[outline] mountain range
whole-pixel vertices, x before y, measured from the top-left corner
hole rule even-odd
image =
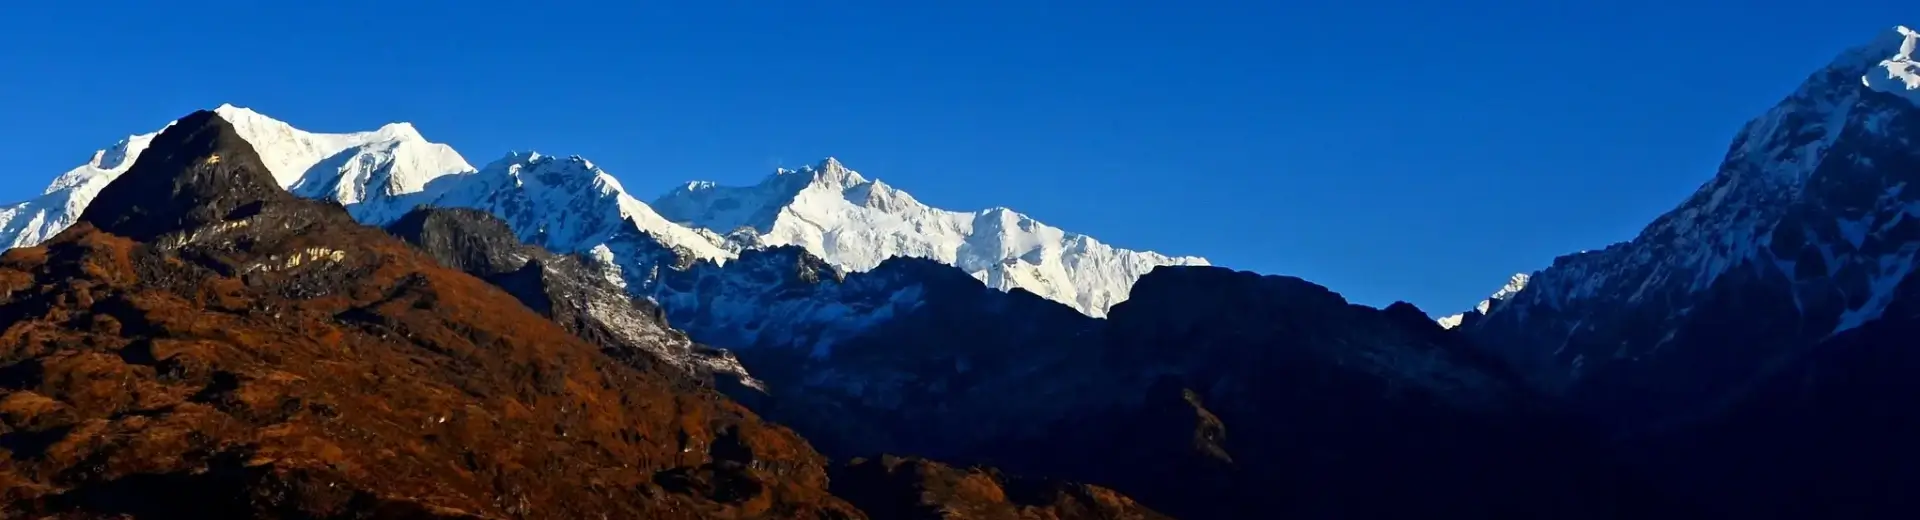
[[[589,334],[576,315],[534,312],[533,297],[580,280],[556,277],[483,280],[451,267],[482,271],[503,257],[454,259],[434,240],[457,232],[448,220],[417,212],[397,226],[424,248],[355,221],[341,206],[289,194],[260,155],[218,114],[201,110],[148,140],[149,151],[94,194],[96,203],[42,247],[13,249],[0,258],[0,364],[0,488],[8,518],[820,518],[912,518],[926,510],[968,511],[994,518],[1161,518],[1158,514],[1106,489],[962,470],[925,460],[854,461],[834,469],[806,441],[646,358],[683,340],[643,313],[626,315],[656,334]],[[546,252],[511,241],[492,246],[550,261]]]
[[[1133,282],[1158,265],[1207,265],[1204,259],[1118,249],[1089,237],[1048,226],[1004,207],[975,212],[948,211],[924,205],[905,192],[877,180],[868,180],[831,157],[817,166],[778,171],[754,187],[724,187],[702,182],[688,183],[647,204],[629,193],[620,181],[584,158],[513,152],[477,170],[447,145],[429,142],[409,123],[392,123],[370,132],[335,134],[307,132],[248,109],[225,104],[214,110],[256,147],[276,180],[295,195],[341,203],[360,221],[377,225],[388,224],[418,205],[480,209],[504,217],[528,242],[562,253],[585,253],[624,272],[623,281],[637,288],[651,286],[653,266],[704,260],[723,264],[745,249],[782,245],[800,246],[843,270],[864,271],[893,256],[930,258],[959,268],[1001,290],[1025,289],[1097,317],[1125,298]],[[16,247],[38,244],[72,224],[100,189],[126,171],[156,134],[132,135],[57,178],[39,198],[0,209],[0,244]]]
[[[1907,186],[1920,178],[1920,33],[1902,27],[1841,55],[1736,135],[1719,170],[1693,195],[1627,242],[1561,257],[1540,271],[1519,274],[1469,312],[1435,319],[1406,302],[1372,309],[1303,279],[1216,268],[1197,258],[1121,250],[1004,209],[941,211],[831,159],[741,188],[691,182],[644,203],[587,159],[516,152],[479,169],[404,123],[355,134],[313,134],[230,104],[127,139],[56,179],[41,197],[0,210],[0,238],[14,249],[0,260],[0,446],[0,496],[34,515],[177,515],[205,506],[231,516],[576,517],[597,512],[665,518],[1394,518],[1418,515],[1490,518],[1910,517],[1920,458],[1914,334],[1920,331],[1920,196]]]

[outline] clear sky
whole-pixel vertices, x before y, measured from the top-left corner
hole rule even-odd
[[[1739,125],[1768,108],[1834,55],[1898,24],[1920,24],[1920,4],[1897,0],[1704,2],[1696,0],[1311,2],[1236,0],[977,1],[963,2],[710,0],[662,2],[192,2],[9,2],[0,12],[10,23],[0,34],[0,146],[13,160],[0,179],[0,199],[21,200],[125,134],[150,131],[190,111],[231,101],[314,131],[352,131],[403,119],[481,165],[513,149],[588,156],[645,200],[689,179],[748,184],[780,165],[799,166],[832,155],[933,205],[957,210],[1004,206],[1123,247],[1205,256],[1223,266],[1309,278],[1369,305],[1408,300],[1437,315],[1468,307],[1517,272],[1541,268],[1558,255],[1627,239],[1710,177]]]

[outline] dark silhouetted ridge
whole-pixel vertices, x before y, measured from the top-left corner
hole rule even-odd
[[[126,173],[107,186],[82,215],[81,220],[110,233],[140,240],[151,239],[167,233],[234,218],[236,211],[274,201],[293,197],[281,188],[250,144],[240,137],[229,123],[210,110],[188,115],[162,131]]]

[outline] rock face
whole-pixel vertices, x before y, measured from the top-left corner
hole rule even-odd
[[[104,232],[139,240],[152,240],[164,234],[247,217],[240,212],[259,213],[265,204],[288,204],[294,198],[279,188],[251,147],[214,113],[200,110],[177,122],[178,127],[155,138],[148,154],[120,179],[105,187],[96,198],[97,207],[82,214],[81,220]]]
[[[1668,486],[1701,496],[1714,506],[1713,517],[1822,518],[1905,518],[1920,514],[1920,498],[1907,491],[1920,485],[1920,451],[1909,442],[1920,433],[1920,414],[1912,406],[1920,397],[1920,387],[1911,375],[1920,370],[1920,351],[1913,348],[1920,331],[1920,279],[1910,278],[1895,290],[1881,318],[1837,334],[1805,350],[1759,381],[1721,413],[1686,426],[1633,440],[1649,465],[1672,479]]]
[[[1533,275],[1523,289],[1464,319],[1460,330],[1522,372],[1530,382],[1596,422],[1600,430],[1623,440],[1651,475],[1666,477],[1664,486],[1707,502],[1711,517],[1826,518],[1902,518],[1920,515],[1909,489],[1919,483],[1920,455],[1906,445],[1920,423],[1920,389],[1907,381],[1918,366],[1913,352],[1920,250],[1920,114],[1920,86],[1912,59],[1920,34],[1903,27],[1840,56],[1736,136],[1718,172],[1692,196],[1627,242],[1563,257]]]
[[[798,437],[713,394],[673,392],[666,376],[617,363],[489,285],[439,264],[377,230],[360,227],[336,206],[296,199],[274,185],[246,142],[235,138],[224,120],[202,111],[169,128],[123,178],[110,185],[78,225],[43,247],[10,252],[0,267],[4,381],[6,460],[0,464],[9,510],[46,514],[230,517],[366,514],[400,516],[577,518],[597,514],[657,518],[696,518],[714,515],[849,517],[860,514],[826,493],[825,462]]]
[[[420,208],[404,216],[387,228],[395,235],[420,248],[442,264],[475,275],[507,291],[531,309],[553,320],[575,335],[601,346],[609,355],[639,363],[661,362],[703,384],[712,385],[716,376],[751,388],[761,388],[761,383],[750,376],[730,352],[696,344],[683,333],[670,327],[659,307],[647,300],[631,297],[594,263],[576,257],[559,255],[520,242],[506,224],[490,213],[467,209]]]
[[[1301,280],[1203,267],[1163,267],[1147,275],[1107,319],[1095,319],[1025,291],[1000,292],[935,261],[896,258],[864,273],[841,273],[796,247],[743,253],[725,266],[701,264],[663,276],[659,299],[673,321],[699,340],[732,349],[772,389],[765,394],[737,396],[750,407],[803,433],[830,455],[848,457],[878,452],[907,453],[1107,485],[1180,518],[1405,516],[1417,513],[1504,517],[1608,518],[1684,511],[1612,464],[1610,447],[1546,408],[1517,377],[1409,304],[1375,309],[1350,304],[1330,290]]]
[[[0,511],[32,518],[863,518],[867,515],[829,493],[826,461],[792,431],[766,423],[720,395],[675,383],[682,375],[612,358],[491,284],[449,267],[379,230],[360,226],[339,206],[292,197],[270,181],[269,171],[221,117],[198,112],[164,131],[124,176],[105,188],[80,222],[40,247],[12,250],[0,259],[0,447]],[[506,256],[453,256],[463,269],[488,270]],[[854,487],[844,492],[869,498],[887,493]]]
[[[1892,32],[1871,44],[1844,53],[1769,112],[1747,124],[1735,138],[1718,173],[1677,208],[1654,221],[1632,241],[1560,258],[1468,330],[1478,341],[1521,368],[1539,387],[1568,397],[1579,407],[1621,432],[1654,432],[1711,416],[1804,355],[1808,349],[1882,316],[1897,286],[1910,275],[1920,253],[1920,171],[1920,111],[1907,92],[1889,92],[1879,80],[1916,39],[1908,32]]]

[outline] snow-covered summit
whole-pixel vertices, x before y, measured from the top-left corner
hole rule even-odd
[[[376,198],[395,197],[422,190],[429,182],[443,176],[473,169],[447,145],[428,142],[411,124],[393,123],[369,132],[337,133],[306,132],[247,108],[225,103],[214,110],[254,147],[263,163],[280,184],[299,195],[353,204]],[[50,238],[73,223],[101,189],[128,170],[159,130],[127,137],[107,148],[95,152],[88,162],[55,178],[40,198],[0,207],[0,246],[11,248],[36,244]]]
[[[1895,28],[1899,37],[1889,35],[1883,39],[1885,43],[1874,46],[1880,49],[1894,46],[1893,42],[1897,41],[1897,49],[1892,56],[1880,62],[1877,68],[1884,70],[1871,71],[1862,77],[1863,83],[1871,89],[1899,96],[1920,106],[1920,63],[1916,63],[1914,55],[1920,44],[1920,31],[1916,31],[1905,26],[1900,26]]]
[[[755,186],[730,187],[691,182],[650,205],[632,197],[615,177],[583,157],[514,152],[477,170],[449,146],[428,141],[412,123],[389,123],[369,132],[312,133],[244,107],[226,104],[214,110],[253,146],[276,181],[298,196],[339,202],[360,222],[384,226],[421,205],[484,210],[506,220],[522,240],[560,253],[584,253],[611,268],[635,293],[644,293],[663,267],[680,268],[698,261],[727,262],[746,249],[798,245],[845,270],[867,271],[892,256],[927,258],[956,267],[1002,291],[1020,287],[1098,317],[1126,297],[1133,282],[1158,265],[1205,265],[1205,259],[1123,250],[1045,225],[1005,207],[962,213],[929,207],[903,191],[860,175],[833,158],[795,170],[780,169]],[[0,208],[0,247],[39,244],[73,223],[101,188],[127,170],[157,132],[131,136],[94,154],[87,163],[59,176],[40,198]]]
[[[373,131],[346,133],[314,133],[301,130],[247,108],[224,104],[213,111],[225,120],[260,153],[263,163],[283,186],[293,187],[297,184],[318,185],[320,180],[306,180],[316,165],[351,149],[377,143],[415,142],[432,146],[434,151],[452,152],[449,147],[430,143],[409,123],[387,124]],[[437,171],[416,172],[426,176],[471,170],[471,166],[453,153],[448,164],[435,164]]]
[[[705,182],[688,183],[655,200],[652,206],[672,221],[760,244],[799,246],[844,270],[867,271],[894,256],[932,259],[959,268],[988,285],[1004,290],[1020,288],[1069,305],[1092,316],[1103,316],[1108,308],[1125,300],[1134,281],[1159,265],[1207,265],[1202,257],[1179,257],[1115,248],[1087,236],[1060,230],[1003,207],[964,213],[931,207],[893,186],[867,178],[831,157],[815,165],[794,170],[780,169],[754,186],[721,186]]]
[[[643,232],[666,247],[678,249],[696,259],[721,261],[733,255],[719,247],[711,237],[668,221],[650,207],[631,196],[614,176],[579,155],[563,157],[532,152],[513,152],[475,172],[452,176],[439,182],[447,187],[428,191],[426,200],[408,200],[405,208],[392,208],[402,214],[421,202],[437,206],[482,209],[502,218],[524,239],[555,251],[572,253],[589,251],[624,233]]]

